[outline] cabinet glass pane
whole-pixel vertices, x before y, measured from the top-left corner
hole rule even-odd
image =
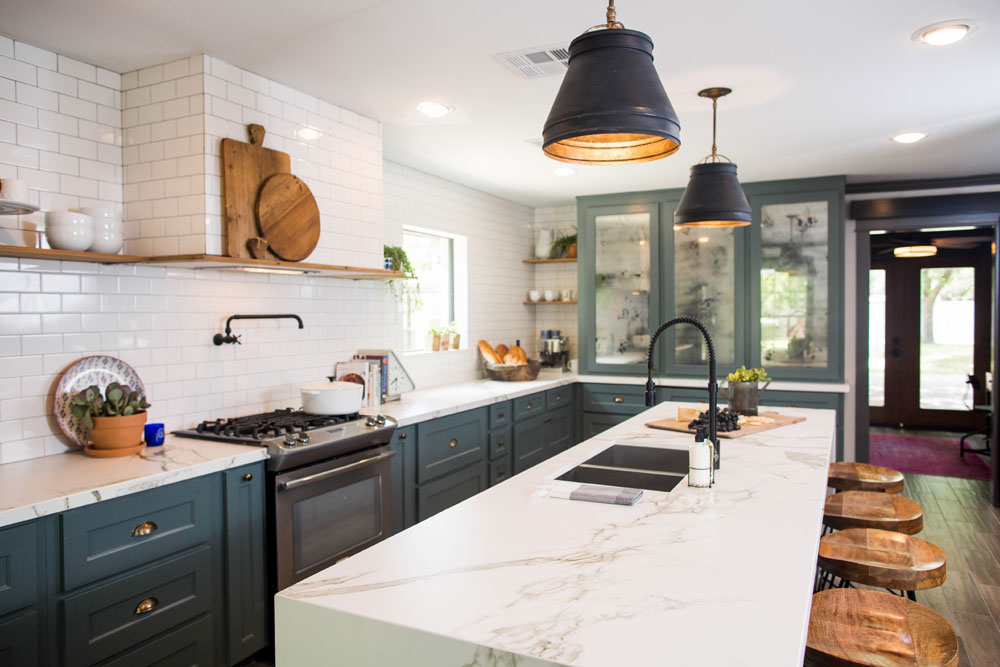
[[[651,221],[648,213],[595,216],[595,314],[596,364],[643,364],[650,336],[650,237]]]
[[[829,230],[827,201],[762,205],[761,255],[761,358],[765,366],[816,368],[826,367],[828,358],[828,286],[829,277],[828,242]]]
[[[885,403],[885,330],[886,298],[886,271],[882,269],[869,270],[869,358],[868,362],[869,384],[869,405],[875,407],[883,407]]]
[[[732,229],[701,229],[683,228],[674,230],[674,283],[675,315],[693,317],[704,323],[711,334],[715,345],[718,363],[725,365],[735,363],[735,236]],[[707,362],[707,350],[703,335],[693,327],[684,326],[675,328],[675,364],[701,365]]]
[[[975,267],[924,268],[920,270],[920,352],[919,407],[923,410],[970,410],[972,401],[969,391],[968,378],[974,371],[973,359],[975,322],[975,303],[974,299]]]

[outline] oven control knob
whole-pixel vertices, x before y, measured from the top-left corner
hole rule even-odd
[[[291,447],[294,447],[296,444],[296,440],[294,436],[290,434],[286,434],[284,438],[284,445]]]
[[[300,443],[307,444],[310,440],[309,434],[304,432],[298,434],[297,438]]]
[[[373,428],[379,425],[374,417],[368,416],[365,423],[366,427]]]
[[[375,421],[377,426],[384,426],[386,422],[386,418],[384,415],[380,414],[376,416]]]

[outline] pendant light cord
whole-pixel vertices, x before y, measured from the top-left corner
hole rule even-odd
[[[604,24],[596,25],[588,29],[586,32],[605,29],[615,29],[617,28],[624,29],[624,25],[616,20],[616,11],[614,3],[614,0],[607,0],[609,2],[606,13],[606,23]]]
[[[712,162],[718,162],[716,137],[717,117],[717,98],[712,98],[713,110],[713,132],[711,154]]]
[[[712,100],[713,119],[712,132],[712,141],[711,154],[699,160],[699,164],[725,162],[733,162],[728,157],[717,152],[717,104],[718,98],[728,94],[732,91],[727,88],[710,88],[698,92],[700,97],[706,97]]]

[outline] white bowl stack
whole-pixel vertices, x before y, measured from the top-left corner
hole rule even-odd
[[[102,253],[117,254],[123,246],[123,235],[122,214],[119,210],[108,207],[82,207],[79,211],[93,218],[94,238],[89,250]]]
[[[94,222],[92,217],[81,212],[69,211],[50,211],[45,214],[45,232],[50,247],[64,250],[85,251],[89,249],[94,240]]]

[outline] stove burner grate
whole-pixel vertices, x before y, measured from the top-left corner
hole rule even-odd
[[[290,408],[255,415],[226,419],[206,420],[197,425],[196,432],[238,438],[259,440],[321,428],[360,419],[359,413],[343,415],[322,415],[312,414]]]

